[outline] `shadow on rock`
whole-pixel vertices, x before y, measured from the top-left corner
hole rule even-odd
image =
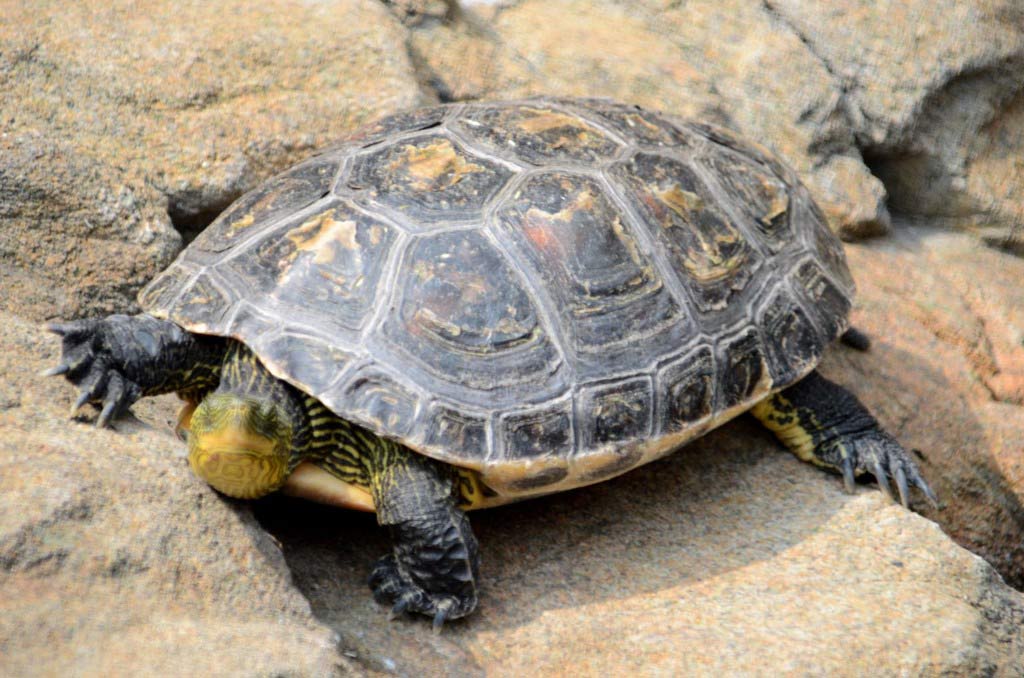
[[[372,563],[389,549],[388,538],[371,517],[281,497],[257,503],[256,518],[279,540],[296,584],[309,600],[316,616],[341,634],[341,649],[350,656],[363,658],[371,668],[402,672],[432,661],[456,659],[469,672],[480,670],[474,641],[532,624],[552,612],[576,609],[630,607],[630,599],[664,598],[666,606],[700,588],[692,585],[765,563],[812,537],[856,498],[843,493],[839,479],[796,460],[750,417],[745,415],[670,456],[608,482],[557,495],[470,514],[482,550],[480,609],[467,620],[453,623],[437,638],[421,620],[387,621],[387,610],[373,603],[365,581]],[[1021,582],[1023,508],[1010,486],[986,456],[986,437],[959,389],[926,360],[900,350],[876,335],[875,348],[867,354],[836,347],[823,364],[824,373],[855,390],[888,428],[909,447],[924,450],[920,466],[947,507],[937,513],[918,498],[914,508],[940,523],[959,543],[986,557],[1011,583]],[[862,527],[854,522],[839,529],[853,538]],[[962,454],[978,456],[965,465]],[[857,493],[875,492],[873,483]],[[756,584],[770,590],[773,581]]]
[[[840,350],[832,351],[822,366],[823,373],[847,384],[902,443],[917,453],[920,466],[930,485],[940,498],[942,508],[937,510],[922,501],[913,507],[922,515],[938,523],[951,538],[966,549],[985,558],[1010,585],[1018,589],[1024,588],[1024,509],[1014,483],[1002,471],[986,428],[975,416],[964,385],[952,383],[936,366],[938,361],[924,359],[894,346],[878,336],[870,353]],[[922,352],[942,350],[940,346],[922,343]]]

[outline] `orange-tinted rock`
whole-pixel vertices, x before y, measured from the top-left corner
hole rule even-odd
[[[761,3],[646,0],[625,5],[607,0],[574,0],[556,3],[526,0],[514,3],[466,3],[469,9],[446,16],[436,11],[417,14],[405,2],[401,13],[412,30],[410,42],[420,78],[443,98],[499,97],[541,93],[607,96],[670,112],[707,118],[733,128],[783,154],[808,182],[837,230],[850,239],[887,232],[891,225],[887,197],[896,211],[915,214],[971,216],[986,227],[985,239],[1016,252],[1024,251],[1024,217],[1015,198],[1022,192],[1024,18],[1015,0],[987,0],[976,3],[918,0],[894,6],[858,0],[829,3],[783,0]]]
[[[379,3],[367,0],[308,3],[297,2],[186,4],[155,0],[139,3],[5,3],[0,24],[0,193],[0,284],[3,308],[39,319],[132,309],[137,289],[175,257],[182,240],[171,221],[189,237],[244,191],[374,116],[421,103],[422,97],[405,51],[402,26]],[[33,284],[41,275],[49,284]]]
[[[57,342],[16,316],[4,315],[0,328],[0,463],[0,600],[0,673],[277,673],[320,676],[346,670],[502,675],[571,672],[755,673],[766,665],[794,672],[943,674],[1012,673],[1024,660],[1024,596],[1006,586],[987,563],[957,546],[930,521],[890,503],[872,484],[844,495],[841,481],[795,459],[750,417],[738,419],[672,456],[600,485],[472,515],[482,554],[481,606],[475,614],[435,636],[423,620],[389,621],[364,584],[373,561],[388,549],[387,537],[370,516],[276,498],[253,505],[224,500],[188,472],[183,446],[171,434],[178,403],[167,397],[135,406],[141,420],[122,420],[112,432],[64,419],[75,392],[63,382],[34,376],[57,356]],[[867,354],[836,346],[826,356],[823,372],[853,389],[907,446],[923,449],[922,469],[947,506],[939,512],[916,506],[1017,583],[1021,574],[1024,416],[1018,403],[993,401],[978,355],[1019,356],[1012,344],[1016,297],[1000,285],[1022,278],[1024,262],[983,248],[966,237],[913,229],[897,231],[898,237],[847,249],[862,293],[854,321],[875,339]],[[971,289],[993,291],[975,307]],[[988,319],[1003,316],[1007,334]]]
[[[986,248],[966,236],[903,225],[892,238],[871,245],[846,248],[858,285],[858,306],[852,320],[875,338],[870,353],[834,352],[825,365],[825,373],[847,383],[908,448],[921,450],[929,480],[946,505],[942,512],[919,507],[965,547],[988,558],[1015,586],[1024,583],[1024,470],[1024,407],[1012,385],[1024,381],[1021,302],[1024,261]]]

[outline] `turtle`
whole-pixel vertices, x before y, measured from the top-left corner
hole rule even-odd
[[[471,613],[478,605],[479,549],[465,512],[605,481],[666,454],[748,410],[800,458],[841,475],[849,492],[858,476],[871,477],[906,506],[914,489],[936,500],[910,455],[850,392],[815,371],[824,350],[836,338],[863,345],[865,336],[848,327],[854,287],[840,241],[795,171],[763,147],[721,127],[608,100],[543,97],[522,100],[449,103],[400,112],[373,122],[238,198],[139,293],[140,313],[50,323],[47,328],[62,337],[62,362],[46,373],[64,375],[81,390],[72,414],[91,401],[100,408],[97,426],[107,426],[140,397],[175,391],[185,402],[178,424],[193,472],[226,496],[251,499],[277,491],[375,513],[394,545],[371,569],[371,594],[395,615],[414,612],[433,620],[434,628]]]

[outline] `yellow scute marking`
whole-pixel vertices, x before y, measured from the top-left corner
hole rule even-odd
[[[411,186],[418,190],[443,190],[456,184],[467,174],[485,170],[480,165],[467,161],[466,157],[458,152],[451,142],[445,139],[441,139],[431,144],[423,146],[406,146],[397,159],[390,163],[389,168],[396,171],[404,171],[411,179]]]
[[[585,212],[591,210],[594,205],[594,197],[587,189],[577,193],[571,202],[562,209],[554,213],[549,213],[536,207],[531,207],[526,213],[524,228],[526,235],[535,246],[542,251],[549,252],[557,251],[564,256],[560,243],[553,234],[552,226],[558,223],[566,224],[571,222],[575,214],[581,211]],[[568,190],[569,186],[563,186]]]
[[[787,211],[788,207],[788,193],[774,182],[762,180],[762,184],[766,194],[771,195],[771,201],[764,214],[760,217],[760,221],[767,226],[776,218]]]
[[[583,123],[577,118],[555,111],[539,109],[525,109],[524,111],[528,116],[517,123],[517,127],[527,133],[536,134],[543,133],[555,129],[564,128],[577,129],[582,137],[588,133],[594,134],[595,130]]]
[[[706,208],[702,197],[673,184],[670,188],[665,189],[657,188],[654,192],[657,198],[686,222],[691,225],[690,232],[696,239],[698,247],[689,249],[685,254],[685,265],[688,271],[699,280],[706,282],[725,277],[744,263],[745,257],[742,249],[729,258],[723,254],[723,247],[736,244],[740,239],[739,233],[727,223],[722,222],[723,230],[710,232],[698,222],[695,216]],[[675,225],[670,222],[663,222],[663,226],[670,228]]]
[[[249,211],[245,216],[230,223],[229,227],[233,233],[235,233],[252,225],[255,221],[255,217],[253,213]]]
[[[624,117],[626,122],[630,127],[642,126],[648,130],[654,135],[662,138],[666,138],[665,132],[657,126],[644,119],[644,118],[636,114],[630,114]]]
[[[673,211],[685,219],[689,219],[693,212],[698,212],[704,209],[704,202],[702,198],[695,193],[683,189],[674,183],[671,188],[665,189],[657,189],[655,193],[659,199]]]
[[[314,253],[314,262],[318,264],[330,263],[334,259],[335,251],[331,245],[337,245],[347,250],[358,251],[360,246],[356,238],[357,234],[357,223],[351,220],[335,220],[333,211],[328,211],[314,216],[290,232],[287,237],[295,246],[297,252],[309,251]]]

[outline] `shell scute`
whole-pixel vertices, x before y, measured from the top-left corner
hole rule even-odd
[[[712,172],[725,192],[727,203],[743,215],[752,232],[757,234],[773,252],[779,252],[793,242],[789,186],[768,168],[750,159],[735,153],[720,152],[707,154],[700,159]]]
[[[716,361],[719,366],[719,378],[716,388],[719,410],[725,410],[738,404],[750,401],[757,394],[767,395],[771,386],[771,379],[767,364],[765,349],[759,333],[755,328],[749,327],[722,341],[718,347]]]
[[[252,255],[232,257],[215,266],[227,276],[236,276],[240,287],[260,294],[266,304],[291,317],[308,316],[327,333],[345,333],[350,336],[360,331],[377,306],[378,291],[387,261],[397,235],[394,227],[357,209],[347,200],[333,199],[314,212],[305,214],[268,231],[265,237],[253,244]]]
[[[794,382],[808,372],[819,359],[825,344],[818,335],[813,322],[786,286],[779,286],[758,314],[758,323],[765,335],[772,338],[767,344],[770,371],[773,382],[785,384]]]
[[[656,239],[667,251],[683,284],[690,289],[700,310],[709,311],[724,308],[734,293],[742,290],[752,278],[760,258],[743,233],[722,209],[718,199],[693,168],[673,158],[649,153],[638,153],[615,169],[616,175],[627,188],[627,193],[650,225]]]
[[[632,139],[642,146],[670,148],[679,153],[695,153],[706,143],[704,137],[688,129],[673,124],[660,115],[637,106],[609,102],[595,101],[592,110],[606,124],[622,136]]]
[[[715,381],[716,375],[713,351],[710,346],[702,345],[681,357],[669,362],[658,371],[657,378],[660,410],[657,418],[661,425],[661,432],[672,433],[681,431],[711,417],[714,411],[715,399]]]
[[[337,378],[342,369],[355,359],[355,354],[342,350],[332,342],[322,337],[285,330],[279,333],[264,334],[265,339],[254,346],[265,361],[274,363],[275,371],[287,373],[294,384],[307,392],[325,392]]]
[[[502,164],[469,152],[461,143],[439,132],[403,140],[393,144],[382,146],[355,158],[346,185],[349,190],[365,192],[371,205],[379,205],[405,216],[423,228],[443,228],[453,220],[479,219],[485,205],[506,184],[513,171]]]
[[[605,370],[610,361],[625,363],[624,368],[646,365],[655,356],[675,348],[692,326],[685,311],[665,287],[651,257],[641,247],[634,225],[607,195],[601,184],[591,177],[560,172],[531,175],[495,216],[499,231],[530,266],[530,275],[561,311],[562,322],[576,367],[582,372]]]
[[[280,174],[242,196],[196,237],[190,248],[193,252],[197,250],[218,253],[229,251],[253,235],[261,232],[271,223],[280,218],[285,218],[329,195],[339,166],[339,160],[333,156],[317,156]]]
[[[543,165],[554,162],[592,164],[599,161],[610,159],[623,148],[622,144],[611,138],[603,131],[579,116],[537,100],[518,107],[489,107],[467,108],[458,119],[458,128],[468,138],[511,158],[534,165]]]
[[[417,395],[383,370],[373,366],[364,366],[352,375],[341,389],[337,399],[341,407],[350,412],[361,421],[370,422],[381,429],[389,431],[396,436],[408,436],[412,430],[419,409],[419,399]]]
[[[564,400],[548,407],[526,412],[512,412],[503,416],[497,426],[497,435],[501,436],[504,449],[504,457],[510,459],[525,459],[548,455],[566,458],[572,453],[574,446],[572,400]]]
[[[595,448],[611,443],[645,438],[650,435],[653,416],[653,389],[650,376],[640,376],[582,388],[576,407],[582,422],[581,430],[585,448]]]
[[[441,405],[436,405],[430,412],[423,426],[426,446],[437,449],[485,449],[487,441],[487,421],[484,416],[472,414],[464,410]]]
[[[799,263],[791,277],[797,282],[797,287],[811,300],[810,305],[824,336],[832,338],[839,336],[845,329],[848,322],[847,318],[852,305],[851,299],[835,284],[815,260],[807,259]]]
[[[235,337],[249,344],[275,375],[318,398],[339,415],[436,459],[479,470],[484,484],[501,496],[524,496],[561,490],[604,479],[667,453],[804,375],[846,326],[853,286],[840,243],[794,173],[764,149],[721,129],[601,100],[535,99],[438,106],[386,117],[240,198],[139,295],[144,309],[193,331]]]
[[[459,388],[490,391],[524,383],[545,381],[560,358],[536,310],[534,302],[510,265],[487,239],[475,231],[456,231],[423,237],[415,241],[407,253],[398,285],[400,297],[383,323],[382,336],[430,374]]]

